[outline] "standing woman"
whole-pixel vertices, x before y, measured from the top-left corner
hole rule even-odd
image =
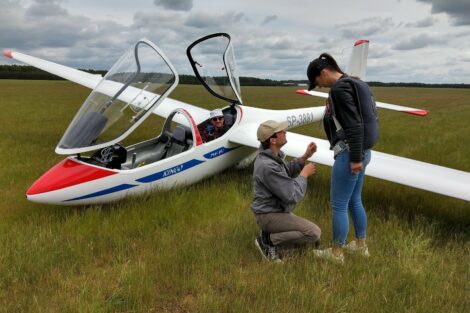
[[[333,220],[333,247],[323,250],[315,250],[315,255],[319,257],[329,259],[340,263],[344,262],[343,250],[347,249],[369,257],[369,253],[366,243],[367,216],[361,198],[362,189],[365,169],[371,158],[371,149],[378,139],[379,133],[379,128],[375,102],[369,86],[364,82],[354,77],[350,77],[341,70],[332,56],[323,52],[319,57],[310,63],[307,70],[307,75],[310,83],[309,90],[317,87],[330,87],[329,97],[327,101],[323,122],[325,131],[333,151],[335,160],[332,171],[330,197]],[[349,230],[348,207],[353,221],[355,232],[355,239],[346,245],[346,241]]]

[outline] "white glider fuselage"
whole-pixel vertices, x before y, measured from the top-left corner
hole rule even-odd
[[[280,120],[288,120],[290,129],[311,123],[321,119],[324,108],[320,107],[286,110],[269,110],[237,105],[237,117],[233,125],[224,136],[209,142],[194,146],[189,149],[174,156],[158,161],[131,169],[125,169],[127,164],[123,164],[123,169],[110,169],[88,163],[75,156],[71,156],[62,161],[37,180],[26,193],[29,201],[62,205],[85,205],[111,202],[133,195],[140,195],[151,191],[167,189],[180,185],[188,185],[218,173],[237,164],[257,150],[249,146],[237,144],[229,140],[232,134],[239,132],[245,128],[251,130],[267,119]],[[160,109],[165,110],[163,101]]]

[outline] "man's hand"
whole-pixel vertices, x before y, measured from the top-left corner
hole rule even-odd
[[[310,142],[312,143],[309,143],[305,152],[299,159],[302,162],[300,163],[305,163],[305,161],[309,158],[317,151],[317,147],[315,143],[314,142]]]
[[[360,173],[362,171],[363,167],[363,162],[356,163],[354,162],[350,162],[351,173],[355,175]]]
[[[305,165],[299,175],[304,177],[307,178],[312,175],[316,173],[316,165],[314,163],[310,163]]]

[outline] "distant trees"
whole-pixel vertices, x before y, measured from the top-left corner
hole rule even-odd
[[[56,80],[61,78],[51,74],[43,71],[31,66],[11,65],[0,65],[0,79],[11,79],[34,80]]]
[[[283,81],[279,81],[267,79],[263,79],[251,77],[242,77],[244,76],[240,77],[240,84],[246,86],[279,86],[283,85]]]
[[[63,80],[63,78],[57,76],[41,70],[36,68],[32,66],[16,65],[0,65],[0,79],[10,79],[33,80]],[[94,74],[99,74],[104,75],[107,71],[94,70],[91,69],[87,70],[82,70]]]
[[[0,65],[0,79],[40,80],[63,80],[62,78],[36,68],[31,66],[17,65]],[[252,77],[242,77],[240,79],[240,84],[243,86],[304,86],[308,83],[307,80],[278,80],[264,79]],[[387,83],[372,81],[367,83],[371,86],[386,87],[411,87],[434,88],[470,88],[470,84],[435,84],[413,83]],[[179,78],[181,84],[199,84],[199,82],[195,76],[181,74]],[[82,69],[84,71],[95,74],[105,75],[107,71],[102,70]]]

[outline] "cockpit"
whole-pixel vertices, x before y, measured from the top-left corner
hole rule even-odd
[[[166,120],[160,134],[157,138],[142,142],[138,144],[131,146],[127,149],[127,156],[126,160],[122,165],[122,169],[131,169],[162,160],[171,157],[188,150],[195,146],[202,145],[201,137],[192,117],[185,109],[175,109]],[[181,124],[177,124],[173,122],[175,115],[183,116],[186,120],[188,126]]]

